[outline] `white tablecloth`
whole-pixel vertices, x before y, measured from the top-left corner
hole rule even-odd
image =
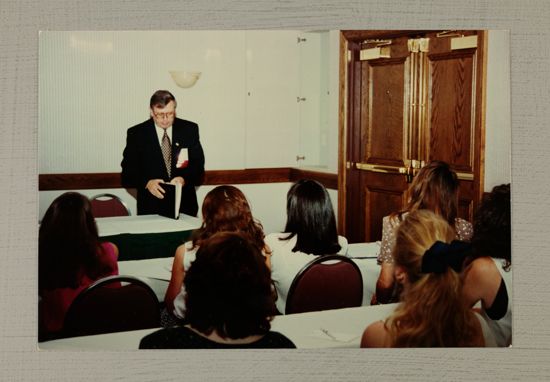
[[[171,277],[171,272],[173,260],[173,257],[167,257],[163,258],[159,258],[139,260],[118,261],[119,274],[140,277],[153,278],[155,279],[169,281]]]
[[[313,312],[280,316],[276,316],[272,322],[272,330],[283,334],[293,341],[297,348],[359,348],[362,332],[372,322],[383,319],[390,315],[395,308],[396,304],[370,306]],[[157,328],[107,334],[69,338],[38,343],[40,349],[69,350],[133,350],[138,349],[140,340],[146,335],[159,329]]]
[[[152,287],[160,301],[162,301],[171,276],[173,257],[159,258],[142,260],[118,261],[119,270],[119,274],[140,277]],[[352,258],[361,271],[363,279],[363,306],[369,305],[373,293],[375,293],[376,283],[379,273],[380,268],[376,261],[376,258]],[[371,253],[374,249],[376,243],[366,243]],[[355,244],[350,245],[355,247]]]
[[[200,227],[202,223],[201,219],[180,213],[179,219],[172,219],[158,215],[138,215],[100,218],[96,218],[100,238],[101,237],[128,233],[133,234],[173,232],[193,230]]]
[[[164,302],[164,298],[171,276],[173,257],[169,257],[167,258],[159,258],[140,260],[118,261],[119,275],[124,275],[138,277],[152,288],[160,302]]]
[[[380,241],[375,242],[363,243],[354,243],[348,245],[348,256],[353,258],[354,262],[357,264],[361,271],[363,280],[363,306],[369,305],[372,296],[376,290],[376,282],[380,272],[380,267],[377,263],[376,259],[380,249]]]

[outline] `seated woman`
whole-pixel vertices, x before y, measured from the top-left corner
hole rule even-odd
[[[196,258],[188,271],[184,281],[186,292],[186,316],[188,324],[182,327],[165,328],[144,337],[139,344],[140,349],[153,348],[295,348],[294,344],[286,337],[279,333],[270,331],[270,321],[275,313],[274,294],[270,278],[270,273],[262,253],[256,244],[249,242],[249,236],[233,232],[220,232],[203,241],[197,252]]]
[[[214,234],[221,231],[240,232],[248,236],[250,241],[264,252],[269,267],[269,249],[265,247],[263,229],[260,223],[253,218],[247,199],[239,189],[233,186],[225,185],[214,188],[206,195],[202,205],[202,216],[203,222],[200,228],[192,233],[191,240],[179,246],[175,253],[172,268],[171,279],[164,298],[165,305],[168,311],[180,320],[185,318],[185,289],[183,283],[185,274],[196,257],[196,253],[202,242]],[[164,320],[170,322],[175,320],[164,317]]]
[[[67,192],[55,199],[46,211],[39,230],[39,322],[40,326],[39,335],[39,340],[53,337],[62,329],[65,315],[74,298],[84,289],[97,280],[104,277],[118,274],[118,248],[113,244],[108,242],[100,243],[98,236],[98,231],[89,200],[85,196],[75,192]]]
[[[494,339],[484,319],[465,304],[462,294],[462,286],[459,272],[469,248],[469,244],[453,240],[456,233],[443,218],[428,210],[419,210],[410,213],[398,228],[393,256],[395,263],[395,271],[396,279],[403,287],[402,301],[391,316],[384,321],[375,322],[369,325],[362,335],[361,347],[450,347],[495,346]]]
[[[495,186],[492,191],[482,202],[476,214],[474,221],[474,235],[472,239],[473,255],[466,263],[466,267],[463,272],[464,276],[464,296],[469,307],[481,300],[482,313],[494,333],[498,346],[507,346],[511,344],[512,297],[511,293],[512,283],[511,261],[510,184]]]
[[[304,266],[316,256],[328,254],[347,254],[347,239],[337,234],[336,221],[330,197],[324,186],[316,181],[312,180],[300,180],[291,187],[287,194],[287,219],[284,233],[273,233],[266,236],[265,241],[272,251],[271,262],[272,279],[278,292],[277,308],[280,313],[284,313],[288,292],[294,278]]]
[[[458,203],[458,189],[459,183],[455,172],[451,170],[447,163],[440,161],[434,161],[421,168],[412,183],[408,191],[409,200],[405,208],[401,211],[389,215],[383,218],[383,226],[381,248],[377,259],[381,267],[380,273],[376,285],[376,293],[370,304],[396,302],[399,298],[399,292],[396,288],[392,252],[395,241],[395,233],[398,226],[411,212],[421,209],[427,209],[441,216],[454,228],[456,240],[469,241],[472,235],[472,226],[469,222],[457,217]]]

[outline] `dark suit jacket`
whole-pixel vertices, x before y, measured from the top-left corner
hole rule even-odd
[[[148,191],[145,187],[148,181],[152,179],[162,179],[169,182],[168,176],[155,128],[154,121],[150,119],[128,129],[126,146],[123,153],[121,180],[123,187],[137,189],[137,215],[158,213],[159,200]],[[171,178],[178,176],[184,177],[185,184],[182,190],[182,199],[180,211],[188,215],[197,216],[198,206],[195,188],[201,182],[204,172],[204,154],[199,139],[198,125],[192,122],[175,118],[172,128],[172,153]],[[176,168],[178,156],[183,148],[188,150],[188,165],[183,168]]]

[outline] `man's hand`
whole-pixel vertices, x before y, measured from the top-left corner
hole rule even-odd
[[[182,185],[182,187],[185,183],[185,181],[183,177],[179,176],[178,177],[174,177],[170,182],[172,184],[176,184],[178,183]]]
[[[164,197],[165,190],[160,186],[163,182],[163,180],[161,179],[152,179],[147,182],[147,183],[145,188],[153,195],[159,199],[163,199]]]

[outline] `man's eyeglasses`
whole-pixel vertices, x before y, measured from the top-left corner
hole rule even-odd
[[[154,116],[160,119],[169,118],[173,117],[175,114],[175,112],[171,112],[163,113],[153,112]]]

